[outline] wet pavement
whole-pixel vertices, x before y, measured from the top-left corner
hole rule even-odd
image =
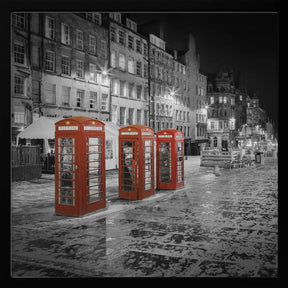
[[[199,157],[189,157],[185,162],[185,187],[175,191],[156,191],[155,195],[142,200],[132,201],[118,199],[118,171],[107,172],[107,208],[79,217],[56,216],[54,209],[54,175],[43,174],[41,178],[28,181],[13,182],[11,189],[12,216],[11,229],[11,277],[18,277],[153,277],[277,277],[278,271],[278,167],[277,160],[265,157],[265,164],[241,169],[220,169],[221,176],[214,176],[212,168],[200,167]]]

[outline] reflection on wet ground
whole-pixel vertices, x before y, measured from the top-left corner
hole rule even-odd
[[[153,196],[144,201],[130,201],[115,200],[104,214],[96,213],[76,218],[52,216],[37,222],[37,214],[30,218],[24,213],[15,214],[12,219],[12,276],[17,277],[187,277],[276,277],[278,266],[277,260],[278,248],[278,187],[277,162],[270,160],[264,165],[246,169],[223,170],[221,176],[217,177],[201,168],[187,181],[184,189],[162,193],[158,198]],[[108,213],[113,206],[120,208]]]

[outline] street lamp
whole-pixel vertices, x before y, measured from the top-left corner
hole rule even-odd
[[[98,117],[96,117],[100,120],[101,103],[100,99],[101,95],[101,87],[103,80],[102,76],[103,77],[104,75],[104,79],[107,79],[106,77],[112,75],[111,70],[112,72],[113,68],[109,68],[107,67],[107,63],[105,63],[104,67],[98,64],[97,64],[100,69],[101,70],[96,70],[96,72],[99,76],[97,83],[98,83],[98,90],[99,96],[97,100],[98,112]],[[111,106],[111,92],[110,90],[111,86],[111,82],[109,81],[109,93],[110,97],[109,102]],[[111,110],[110,108],[110,112],[111,114]]]

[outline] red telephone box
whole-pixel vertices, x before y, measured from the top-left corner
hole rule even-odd
[[[56,214],[72,216],[79,216],[106,207],[105,182],[105,124],[93,118],[80,116],[78,117],[72,117],[61,120],[55,123],[56,128],[55,135],[55,210]]]
[[[136,200],[145,198],[154,194],[154,131],[149,127],[142,125],[131,125],[119,129],[119,198]]]
[[[156,161],[156,173],[157,181],[156,185],[157,189],[176,189],[180,188],[184,186],[184,136],[182,132],[174,129],[165,129],[157,132],[156,137],[156,152],[157,156]]]

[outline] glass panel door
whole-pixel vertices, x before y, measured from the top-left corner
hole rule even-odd
[[[103,194],[102,159],[102,137],[86,137],[86,167],[87,175],[86,179],[87,203],[90,203],[98,201],[102,199]]]
[[[127,192],[136,192],[137,178],[138,173],[137,172],[137,165],[133,165],[136,163],[136,159],[138,159],[138,151],[137,142],[135,141],[123,141],[122,139],[121,146],[121,190]]]
[[[57,161],[58,161],[59,172],[58,195],[58,204],[74,206],[75,204],[75,138],[58,138],[58,157]]]
[[[181,182],[184,181],[184,165],[183,160],[184,162],[183,155],[183,142],[177,142],[177,182]]]
[[[167,183],[171,182],[171,143],[169,142],[159,142],[159,181],[163,183]]]
[[[153,152],[152,140],[144,140],[144,162],[144,190],[147,190],[152,189],[152,178],[153,174],[152,163],[152,159],[154,151]]]

